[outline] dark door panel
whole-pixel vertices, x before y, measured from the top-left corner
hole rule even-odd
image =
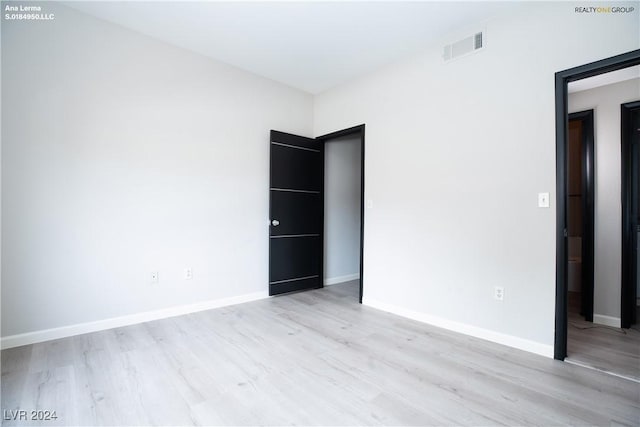
[[[314,289],[319,287],[317,278],[310,278],[306,279],[300,279],[295,281],[276,283],[270,285],[270,289],[271,295],[276,295],[294,291],[297,291],[307,289]]]
[[[581,237],[581,246],[578,258],[581,263],[581,289],[580,296],[581,302],[580,313],[586,321],[593,321],[594,287],[594,226],[595,222],[594,199],[595,178],[594,171],[594,110],[588,110],[569,114],[567,166],[568,183],[567,206],[567,222],[568,240],[577,237]],[[569,252],[569,261],[577,255]],[[576,249],[570,245],[569,251]]]
[[[270,232],[269,291],[270,295],[306,289],[321,287],[323,282],[323,211],[324,149],[322,143],[312,139],[271,130],[270,159]]]
[[[283,146],[272,143],[271,148],[271,188],[275,188],[292,189],[319,193],[322,185],[322,170],[318,169],[322,166],[318,160],[320,151],[309,151],[312,149],[294,148],[291,146]]]
[[[320,194],[312,193],[300,193],[292,192],[271,190],[272,210],[272,218],[277,218],[280,224],[272,229],[272,235],[318,234],[321,232],[322,223],[320,215],[315,214],[323,210]]]
[[[319,236],[313,237],[284,237],[280,238],[276,237],[271,237],[271,256],[280,261],[273,264],[270,273],[270,283],[299,278],[309,278],[313,276],[319,278],[321,267],[320,259],[321,253],[321,240]]]
[[[622,187],[622,275],[621,298],[621,324],[622,328],[629,328],[638,322],[637,315],[638,257],[638,236],[640,220],[640,101],[637,101],[621,105]]]

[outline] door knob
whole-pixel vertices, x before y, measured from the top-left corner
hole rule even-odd
[[[275,220],[271,220],[273,221],[271,222],[273,226],[277,226],[281,223],[279,221],[274,219]]]

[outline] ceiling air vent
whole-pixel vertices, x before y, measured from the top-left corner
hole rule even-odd
[[[476,52],[484,47],[484,40],[483,38],[484,32],[478,32],[473,35],[448,45],[444,46],[443,53],[443,58],[445,62]]]

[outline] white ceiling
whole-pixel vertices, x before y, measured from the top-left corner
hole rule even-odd
[[[571,82],[568,85],[568,93],[573,93],[620,82],[636,78],[640,78],[640,66],[632,66],[619,70],[602,74],[587,78]]]
[[[210,1],[188,2],[105,2],[81,1],[64,3],[73,8],[142,33],[314,94],[385,65],[426,47],[436,40],[462,27],[475,24],[517,7],[514,3],[496,2],[306,2],[218,2]]]

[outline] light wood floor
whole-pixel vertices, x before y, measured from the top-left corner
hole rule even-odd
[[[59,417],[55,423],[34,422],[30,425],[365,425],[638,425],[640,421],[640,389],[637,383],[418,323],[357,304],[357,282],[240,305],[2,351],[2,409],[56,410]],[[29,425],[23,422],[4,421],[3,425]]]
[[[630,329],[613,328],[588,322],[579,314],[580,300],[580,293],[569,292],[569,301],[567,341],[567,361],[580,364],[614,374],[640,381],[640,331],[636,326]]]

